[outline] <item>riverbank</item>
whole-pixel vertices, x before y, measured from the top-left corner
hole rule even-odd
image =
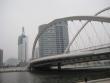
[[[88,81],[87,83],[110,83],[110,78],[106,78],[104,79],[100,79]],[[81,83],[86,83],[84,82],[78,82]]]
[[[29,70],[25,67],[9,67],[7,68],[0,68],[0,73],[9,72],[27,72]]]

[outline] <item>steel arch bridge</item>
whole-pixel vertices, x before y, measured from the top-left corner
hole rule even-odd
[[[59,65],[56,63],[68,63],[68,60],[70,60],[70,63],[78,63],[90,61],[93,60],[91,61],[102,60],[106,60],[110,59],[110,46],[109,44],[107,48],[104,47],[96,49],[91,51],[85,52],[74,54],[66,54],[68,50],[79,34],[85,27],[89,22],[94,21],[103,22],[110,23],[110,17],[97,16],[100,14],[105,11],[109,10],[110,8],[110,7],[108,7],[98,12],[93,16],[76,16],[68,17],[57,19],[47,24],[48,25],[44,28],[46,29],[41,30],[43,31],[39,33],[38,34],[35,39],[33,46],[32,55],[32,59],[30,63],[31,67],[32,65],[36,65],[36,67],[38,67],[43,65],[43,66],[47,65],[45,66],[49,65],[49,66],[54,64],[55,65]],[[64,53],[65,54],[60,55],[56,55],[55,57],[53,56],[49,57],[51,56],[35,59],[34,60],[34,55],[36,44],[41,35],[49,28],[51,27],[51,26],[63,21],[65,22],[70,21],[74,21],[72,20],[76,20],[80,21],[83,20],[88,21],[82,25],[82,26],[78,31],[69,44],[66,49]],[[98,51],[103,49],[108,51],[104,53],[100,53],[99,51],[99,53],[95,52],[95,50]],[[83,57],[81,56],[86,55]],[[66,56],[67,55],[69,56]],[[106,56],[103,56],[104,55]]]

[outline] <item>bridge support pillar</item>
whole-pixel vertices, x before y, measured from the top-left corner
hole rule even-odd
[[[34,70],[32,66],[31,65],[28,69],[30,72]]]
[[[31,72],[32,71],[32,67],[30,67],[27,69]]]
[[[58,63],[58,71],[62,70],[61,69],[61,63]]]

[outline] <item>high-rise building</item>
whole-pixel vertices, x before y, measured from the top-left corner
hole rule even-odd
[[[60,22],[54,25],[50,26],[50,28],[49,28],[40,36],[39,41],[39,57],[43,57],[52,55],[64,53],[64,51],[66,48],[69,42],[68,31],[68,27],[67,22],[63,22],[65,21],[61,22]],[[39,33],[48,25],[46,24],[39,26]]]
[[[6,60],[8,61],[5,62],[6,65],[11,66],[16,66],[20,63],[18,63],[18,59],[14,58],[10,58]]]
[[[38,58],[39,56],[39,48],[37,47],[35,48],[34,57],[32,58]]]
[[[0,49],[0,67],[3,66],[3,51],[4,50]]]
[[[19,36],[18,41],[18,59],[19,63],[26,63],[27,59],[27,55],[29,55],[27,53],[28,49],[27,51],[28,47],[27,48],[28,43],[27,36],[26,37],[24,30],[24,26],[22,29],[22,34]]]

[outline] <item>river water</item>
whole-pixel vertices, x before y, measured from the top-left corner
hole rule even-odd
[[[77,71],[66,70],[62,71],[45,71],[29,72],[14,72],[0,73],[0,83],[75,83],[79,81],[84,81],[84,78],[86,77],[89,79],[87,80],[97,79],[101,78],[110,77],[110,70],[104,71],[106,70],[100,71],[87,71],[89,70],[83,71]]]

